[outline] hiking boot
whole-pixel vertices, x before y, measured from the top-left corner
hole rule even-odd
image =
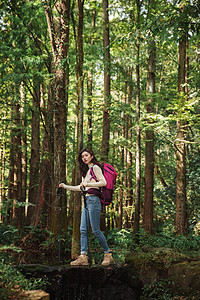
[[[89,265],[88,260],[88,256],[84,255],[80,255],[76,260],[71,262],[70,265],[75,266],[87,266]]]
[[[114,260],[111,253],[106,253],[104,256],[104,257],[103,261],[101,265],[104,266],[109,266],[110,264],[114,262]]]

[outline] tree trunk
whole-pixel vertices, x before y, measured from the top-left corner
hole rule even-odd
[[[87,142],[87,146],[92,149],[93,130],[92,125],[92,113],[93,107],[92,103],[93,87],[93,63],[88,73],[87,91],[88,99],[88,114],[87,112],[88,118],[88,128],[87,133],[88,131]],[[97,11],[93,10],[92,19],[92,26],[93,30],[95,28],[96,12]],[[94,39],[92,38],[91,38],[91,44],[93,47],[94,43]]]
[[[48,94],[47,105],[45,105],[45,101],[43,95],[43,87],[40,88],[41,100],[41,105],[40,103],[41,110],[45,112],[44,117],[45,115],[45,121],[42,128],[41,127],[43,139],[41,146],[41,161],[39,177],[39,187],[37,190],[37,194],[35,211],[34,218],[34,225],[41,228],[45,228],[49,230],[51,229],[51,206],[53,197],[52,193],[53,183],[53,150],[54,148],[53,141],[53,87],[50,83],[48,89]],[[45,111],[45,107],[47,107],[46,113]]]
[[[34,86],[32,104],[32,108],[31,139],[31,148],[30,169],[29,190],[29,200],[30,206],[28,206],[27,217],[27,225],[31,225],[34,216],[34,212],[35,208],[34,205],[36,205],[37,197],[39,186],[39,174],[40,152],[40,121],[39,112],[37,103],[40,102],[40,88],[38,84],[37,85],[35,84]]]
[[[78,163],[78,156],[83,147],[83,80],[84,82],[83,73],[83,17],[84,19],[83,13],[84,1],[78,0],[78,9],[77,13],[78,17],[77,36],[77,42],[75,36],[76,48],[76,77],[78,101],[77,110],[77,146],[76,159],[75,184],[77,185],[81,183],[81,177],[79,172]],[[80,225],[81,203],[81,197],[80,192],[75,192],[73,211],[73,227],[72,246],[71,253],[72,259],[78,256],[80,251]]]
[[[124,137],[126,141],[126,146],[124,152],[124,169],[126,169],[125,175],[124,178],[124,200],[125,198],[124,205],[124,212],[125,228],[128,228],[128,213],[127,209],[128,205],[128,177],[127,173],[128,164],[127,160],[128,154],[128,142],[127,144],[128,138],[128,116],[127,112],[125,112],[124,119]],[[124,99],[125,104],[127,104],[128,84],[128,73],[126,69],[125,74],[126,78],[125,79],[125,85],[124,89],[125,95],[125,101]]]
[[[149,129],[146,131],[145,154],[145,183],[144,200],[143,223],[143,228],[151,234],[153,233],[153,199],[154,177],[154,134],[153,130]],[[153,38],[154,37],[150,37],[149,50],[148,70],[147,85],[147,114],[152,114],[154,111],[154,104],[155,82],[155,75],[156,65],[155,67],[156,49],[155,42]],[[154,4],[154,0],[149,0],[149,7],[150,11]],[[147,121],[151,124],[150,120]]]
[[[125,189],[125,178],[124,174],[125,174],[124,170],[125,166],[125,150],[123,145],[120,150],[121,152],[121,165],[122,163],[121,169],[122,167],[120,174],[120,182],[119,201],[119,221],[118,225],[119,229],[122,229],[123,225],[123,213],[124,199],[126,194]],[[126,115],[125,110],[123,110],[122,115],[122,130],[121,134],[124,139],[125,139],[126,131],[125,133],[126,123]],[[125,97],[124,97],[123,101],[126,105],[127,87],[127,80],[125,80],[124,85],[124,93]]]
[[[55,90],[54,113],[54,167],[53,190],[53,198],[51,216],[52,223],[51,225],[51,229],[54,233],[58,234],[59,228],[59,208],[60,204],[57,195],[57,190],[59,182],[66,182],[66,116],[67,112],[66,89],[65,85],[66,83],[66,73],[65,69],[63,65],[63,61],[67,58],[69,43],[69,28],[70,6],[70,0],[64,1],[56,2],[55,6],[59,15],[59,20],[56,25],[54,18],[53,17],[52,9],[48,3],[47,5],[47,1],[43,0],[51,42],[53,56],[55,77]],[[65,197],[62,197],[62,211],[66,211],[66,201]]]
[[[0,223],[4,223],[5,219],[2,215],[2,207],[4,203],[5,199],[5,189],[4,185],[5,177],[5,169],[6,153],[5,144],[6,146],[5,137],[5,127],[3,127],[2,130],[1,135],[2,133],[2,137],[0,145]]]
[[[109,29],[109,23],[108,4],[108,0],[103,0],[103,38],[104,60],[104,97],[103,118],[103,131],[102,135],[101,156],[101,160],[104,161],[108,161],[109,146],[110,130],[110,126],[109,111],[111,99],[110,90],[110,50]]]
[[[14,202],[14,151],[15,145],[14,147],[15,137],[13,125],[10,130],[10,146],[9,163],[9,167],[8,186],[8,199],[9,203],[7,209],[7,214],[5,223],[7,224],[11,224],[13,219],[13,213],[14,211],[12,203]],[[11,118],[13,121],[14,117],[14,108],[13,111],[11,113]]]
[[[128,167],[127,174],[127,228],[129,228],[133,226],[133,213],[132,209],[133,201],[133,195],[132,168],[132,155],[131,151],[127,149],[127,169]],[[132,98],[132,93],[133,89],[132,84],[133,84],[132,79],[132,68],[130,68],[128,72],[128,103],[131,108]],[[132,137],[132,130],[131,132],[132,124],[132,119],[129,114],[128,116],[127,123],[127,140],[130,141],[131,141]]]
[[[136,71],[136,124],[136,173],[135,194],[135,207],[134,228],[134,233],[138,233],[139,229],[140,215],[140,195],[141,175],[141,146],[140,125],[140,65],[139,61],[140,57],[140,44],[139,40],[140,38],[140,34],[138,34],[136,44],[136,54],[137,58]],[[140,1],[136,1],[137,3],[137,15],[136,19],[138,28],[140,25],[140,14],[141,6]]]
[[[14,108],[14,127],[15,125],[14,132],[14,166],[13,164],[14,169],[14,173],[13,200],[14,200],[13,204],[12,224],[16,224],[17,228],[21,228],[22,226],[24,214],[24,207],[21,206],[22,188],[22,164],[21,137],[21,122],[20,105],[15,103]]]
[[[186,228],[186,169],[186,142],[185,144],[186,137],[187,125],[185,120],[177,120],[177,141],[176,145],[177,149],[176,154],[176,209],[176,218],[175,225],[177,234],[185,234]],[[185,28],[185,24],[181,24],[184,29],[183,30],[182,35],[179,40],[178,74],[178,90],[179,96],[184,105],[185,99],[185,95],[186,71],[186,64],[187,60],[186,55],[187,31]],[[184,13],[184,7],[183,10]]]
[[[21,156],[22,162],[22,195],[21,200],[24,204],[25,205],[27,196],[27,160],[28,162],[27,153],[27,122],[26,103],[26,99],[25,88],[24,83],[21,84],[20,93],[21,103],[23,104],[23,108],[21,109],[22,121],[22,134],[21,138],[22,148],[22,158]],[[24,220],[23,224],[27,223],[26,222],[26,209],[23,209]],[[23,207],[26,208],[25,206]]]
[[[88,117],[87,139],[87,147],[91,149],[92,149],[93,130],[92,125],[92,74],[91,72],[87,75],[89,76],[87,84],[87,88],[88,104],[88,109],[87,113]]]
[[[119,210],[118,208],[119,213],[119,217],[118,228],[121,229],[122,229],[123,223],[123,207],[124,191],[124,167],[123,169],[124,165],[124,147],[122,147],[121,151],[121,155],[122,169],[120,173],[120,182],[119,199]]]

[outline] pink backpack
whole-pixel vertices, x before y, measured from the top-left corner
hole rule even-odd
[[[116,183],[117,173],[114,167],[111,165],[107,163],[103,163],[102,171],[107,183],[106,186],[101,187],[101,199],[100,199],[103,204],[103,209],[105,212],[105,205],[107,205],[111,204],[113,195],[114,188]],[[97,179],[94,172],[93,167],[92,167],[90,171],[91,178],[94,178],[97,182]]]

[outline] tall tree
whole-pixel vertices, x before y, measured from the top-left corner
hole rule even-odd
[[[109,114],[111,98],[110,91],[110,47],[109,26],[109,16],[108,9],[109,7],[108,0],[103,0],[103,40],[104,62],[104,97],[103,118],[103,134],[102,132],[101,157],[102,161],[108,161],[109,146],[110,132],[110,123]]]
[[[27,145],[27,113],[26,106],[27,108],[26,97],[26,91],[25,86],[22,81],[22,83],[20,89],[20,96],[22,105],[21,109],[22,121],[21,119],[22,126],[21,143],[22,153],[21,157],[22,161],[22,195],[21,200],[25,207],[26,200],[27,196],[27,170],[28,164]],[[23,219],[25,219],[26,218],[25,209],[23,209]],[[23,225],[26,223],[24,220]]]
[[[175,221],[176,232],[179,234],[184,234],[186,229],[186,142],[187,122],[182,118],[178,118],[177,123],[177,137],[176,150],[177,148],[176,155],[176,223]],[[178,89],[180,104],[184,105],[186,98],[185,91],[186,93],[186,88],[185,84],[187,81],[187,74],[186,70],[187,58],[186,53],[187,41],[188,25],[185,6],[180,7],[180,13],[182,21],[180,23],[180,32],[178,54]]]
[[[133,191],[133,185],[132,166],[132,153],[128,148],[126,151],[127,175],[127,189],[126,200],[127,204],[126,207],[127,210],[126,215],[126,227],[129,228],[133,226],[132,217]],[[129,70],[127,72],[127,79],[128,87],[127,85],[128,95],[128,104],[131,108],[133,93],[133,82],[132,78],[133,68],[129,66]],[[127,141],[130,141],[132,138],[132,118],[128,113],[127,115],[126,134]]]
[[[12,217],[12,223],[16,224],[18,228],[21,228],[23,224],[24,212],[23,214],[24,208],[21,204],[22,192],[22,161],[21,140],[21,120],[20,105],[21,104],[17,103],[14,106],[14,127],[15,125],[14,131],[15,135],[14,136],[14,162],[13,166],[12,166],[14,170],[13,191],[13,197],[14,203]]]
[[[154,177],[154,133],[151,128],[146,130],[145,147],[145,182],[144,201],[143,224],[145,230],[152,234],[153,232],[153,199]],[[147,114],[152,114],[154,111],[154,101],[155,87],[156,55],[156,48],[154,38],[152,35],[149,39],[148,51],[149,51],[148,67],[147,76]],[[149,0],[149,10],[148,17],[153,17],[152,12],[155,5],[155,0]],[[148,119],[149,124],[152,122]]]
[[[92,116],[93,107],[92,103],[93,87],[93,69],[94,65],[92,60],[92,64],[89,70],[88,75],[87,87],[88,103],[88,113],[87,111],[88,119],[88,131],[87,129],[88,134],[87,139],[87,143],[89,148],[92,148],[93,131],[92,124],[93,119]],[[97,10],[93,9],[92,14],[92,26],[93,30],[95,27],[96,15],[96,11]],[[94,39],[92,36],[91,41],[91,46],[95,45],[94,44]]]
[[[77,106],[77,138],[76,159],[75,183],[77,186],[81,180],[81,176],[79,172],[78,163],[78,156],[83,147],[83,83],[84,81],[83,72],[83,27],[84,15],[83,10],[84,4],[84,0],[77,0],[77,11],[78,21],[77,32],[76,34],[74,18],[72,18],[73,22],[74,29],[74,33],[76,52],[76,81],[78,101]],[[77,257],[80,251],[80,224],[81,202],[81,198],[80,193],[76,193],[74,198],[73,215],[73,228],[72,245],[71,254],[72,258]]]
[[[125,150],[123,144],[120,150],[121,154],[120,153],[121,163],[120,182],[119,201],[119,210],[118,208],[119,214],[119,221],[118,226],[121,230],[123,226],[123,210],[124,212],[123,205],[125,192],[124,189],[124,182],[125,178],[124,174],[125,156]],[[122,130],[121,134],[124,139],[125,139],[125,127],[126,123],[125,118],[125,111],[123,108],[122,115]],[[127,80],[125,80],[124,87],[124,92],[125,96],[124,99],[124,103],[126,103],[127,84]]]
[[[39,102],[40,104],[40,85],[34,80],[33,98],[32,103],[33,103],[32,107],[32,111],[31,142],[31,148],[30,169],[29,190],[29,200],[30,206],[28,207],[27,216],[27,225],[30,225],[33,220],[34,214],[34,210],[35,210],[34,206],[37,202],[37,198],[39,183],[39,174],[40,152],[40,124],[39,111],[37,103]]]
[[[67,113],[66,90],[66,71],[64,63],[66,59],[68,54],[69,40],[69,29],[70,7],[70,0],[65,1],[63,0],[57,1],[53,4],[55,8],[58,13],[58,18],[54,18],[53,11],[51,5],[47,0],[43,0],[43,3],[47,20],[47,21],[53,56],[54,71],[55,79],[55,91],[54,114],[54,168],[53,191],[52,216],[52,231],[58,234],[59,226],[59,200],[57,197],[57,190],[59,182],[65,182],[66,178],[66,117]],[[62,209],[64,211],[66,211],[66,200],[63,196]]]
[[[141,143],[140,122],[140,20],[141,2],[140,0],[136,0],[136,30],[138,31],[136,43],[136,170],[135,191],[135,208],[134,227],[134,231],[136,234],[139,230],[140,212],[140,196],[141,174]]]
[[[43,112],[44,118],[42,117],[43,122],[43,126],[41,127],[41,131],[43,138],[41,145],[41,159],[39,177],[39,185],[37,191],[36,203],[34,217],[35,215],[34,221],[34,225],[42,228],[51,229],[51,208],[52,200],[53,194],[52,196],[53,180],[53,145],[54,147],[53,140],[53,103],[54,87],[50,81],[48,88],[47,104],[44,96],[43,85],[41,85],[40,90],[40,95],[38,100],[41,99],[41,103],[39,103],[40,110]],[[64,228],[63,223],[61,228]]]

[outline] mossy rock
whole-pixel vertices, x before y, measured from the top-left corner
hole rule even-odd
[[[144,251],[146,252],[140,251],[142,252],[134,252],[130,254],[126,257],[126,262],[132,270],[133,273],[142,281],[144,285],[147,284],[151,284],[156,282],[161,277],[165,277],[165,274],[167,274],[167,270],[163,261],[156,258],[154,254],[153,253],[149,251]]]
[[[200,298],[200,261],[189,262],[185,261],[185,262],[173,264],[173,265],[169,267],[168,274],[169,278],[174,282],[174,287],[173,289],[177,291],[178,290],[180,294],[191,296],[189,297],[195,296],[195,300]]]
[[[173,249],[159,248],[158,249],[145,247],[145,248],[138,251],[135,251],[127,255],[126,260],[126,264],[130,267],[130,272],[136,276],[140,280],[141,280],[144,286],[150,286],[163,281],[167,280],[172,283],[172,290],[174,295],[180,295],[187,298],[183,299],[191,299],[200,300],[200,262],[197,257],[195,259],[179,252]]]

